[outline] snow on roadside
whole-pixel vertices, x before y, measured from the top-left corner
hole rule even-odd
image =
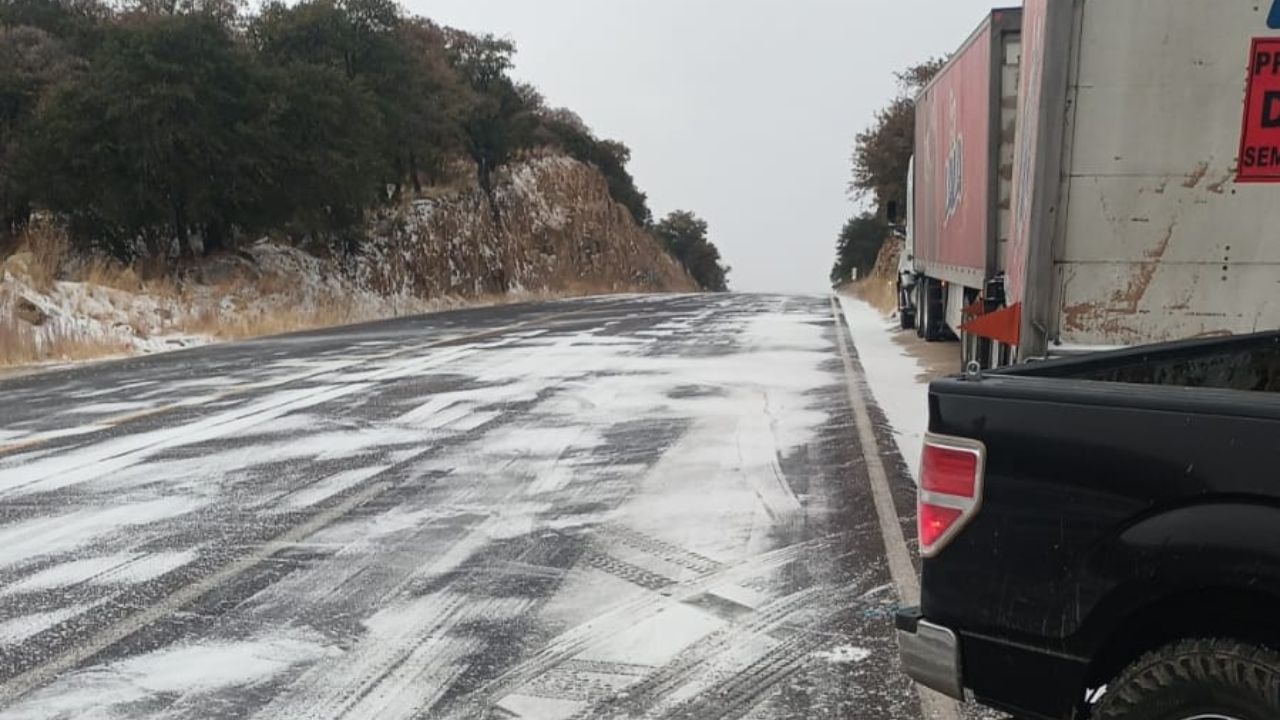
[[[46,290],[37,290],[26,278],[9,273],[0,272],[0,287],[6,291],[0,312],[12,313],[14,299],[20,298],[46,318],[34,331],[41,343],[53,343],[55,338],[69,338],[80,343],[117,349],[113,355],[125,351],[137,354],[149,354],[210,343],[213,339],[210,335],[183,332],[177,321],[188,309],[175,298],[158,297],[88,283],[59,280]]]
[[[918,480],[919,462],[928,425],[927,381],[922,379],[928,370],[892,339],[898,329],[897,324],[867,303],[854,297],[838,295],[868,385],[876,402],[887,417],[900,453],[906,461],[913,478]]]

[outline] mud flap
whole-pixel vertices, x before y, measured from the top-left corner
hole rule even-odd
[[[966,333],[1014,347],[1019,345],[1021,325],[1021,303],[989,313],[980,315],[962,325],[961,329]]]

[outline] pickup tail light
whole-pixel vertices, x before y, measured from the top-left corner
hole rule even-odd
[[[967,439],[930,435],[926,436],[922,458],[917,512],[920,552],[925,557],[934,557],[952,540],[977,513],[981,505],[986,451],[982,443]]]

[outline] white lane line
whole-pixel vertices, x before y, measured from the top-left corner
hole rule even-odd
[[[832,297],[831,304],[837,331],[837,343],[846,375],[846,388],[853,411],[861,451],[865,464],[886,552],[890,574],[901,602],[906,605],[918,605],[920,598],[920,586],[902,530],[901,521],[892,497],[887,474],[879,454],[880,449],[868,409],[866,398],[855,370],[849,348],[852,339],[847,336],[840,308]],[[927,720],[959,720],[961,713],[958,703],[916,684],[923,715]]]
[[[7,706],[22,696],[52,681],[64,673],[74,669],[109,647],[191,604],[215,588],[225,585],[238,576],[283,550],[288,549],[391,487],[389,482],[377,482],[336,506],[323,512],[263,545],[254,552],[227,565],[218,571],[193,584],[185,586],[149,608],[112,625],[60,655],[9,680],[0,685],[0,707]]]

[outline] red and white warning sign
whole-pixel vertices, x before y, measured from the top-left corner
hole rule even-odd
[[[1238,182],[1280,182],[1280,37],[1254,38],[1252,45],[1241,147],[1239,159]]]

